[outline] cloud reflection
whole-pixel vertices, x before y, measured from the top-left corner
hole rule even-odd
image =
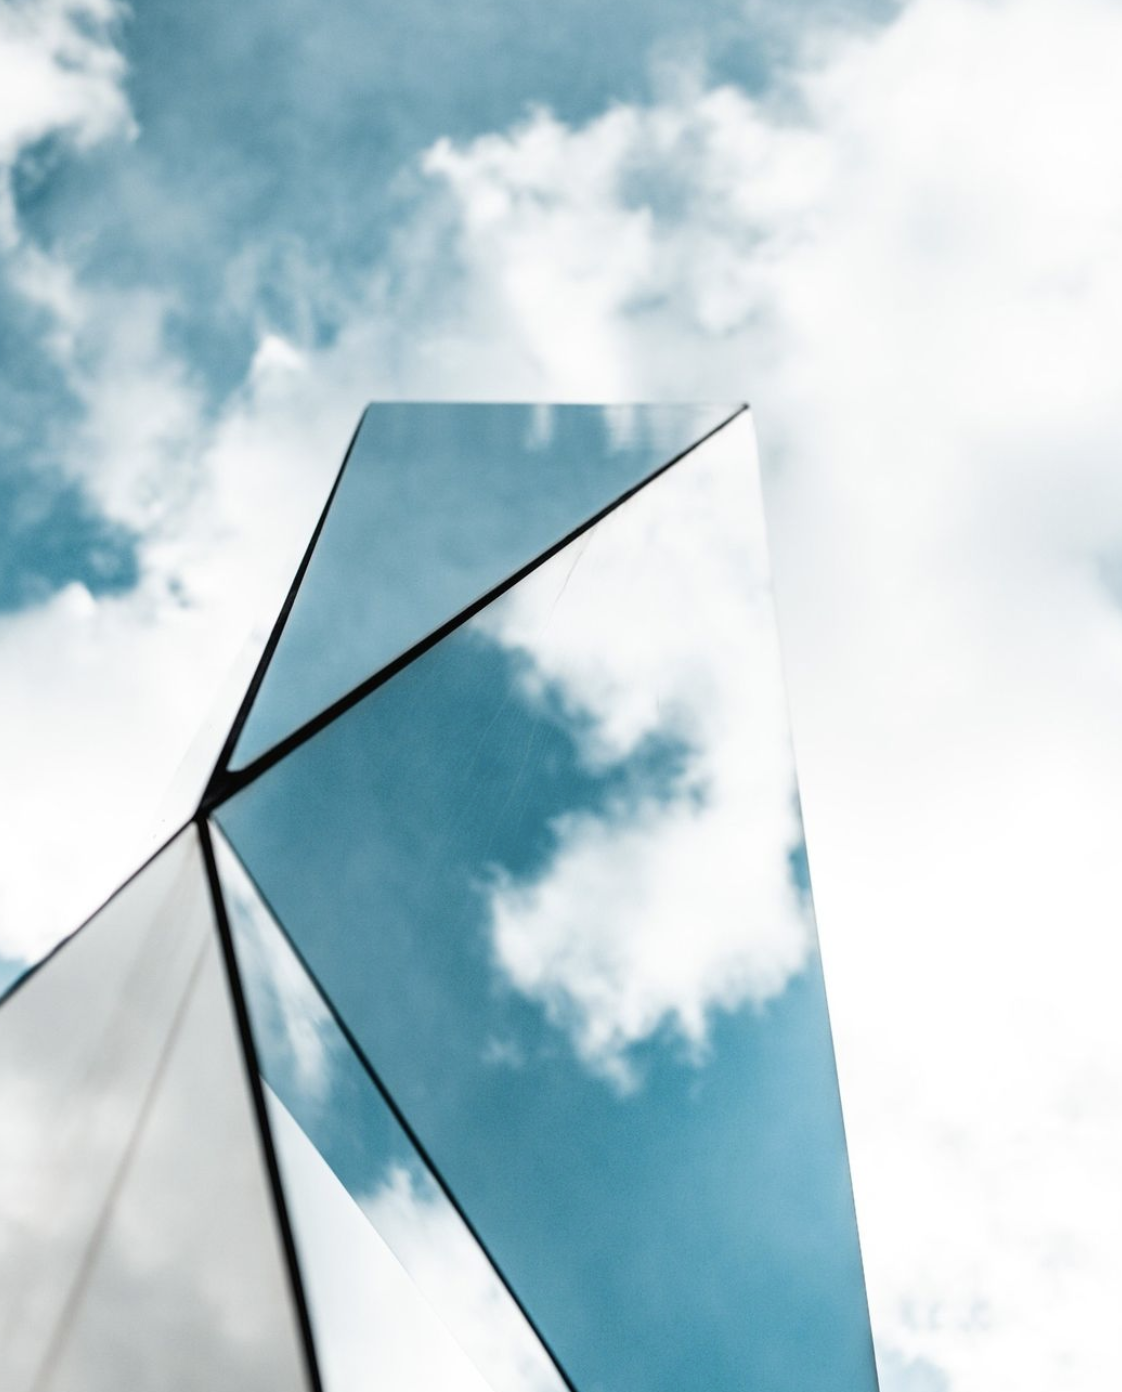
[[[391,1165],[379,1187],[360,1201],[360,1206],[437,1309],[457,1312],[453,1324],[458,1340],[480,1368],[485,1370],[491,1386],[511,1392],[561,1392],[560,1377],[538,1341],[530,1335],[526,1322],[458,1215],[430,1176],[416,1166]]]
[[[587,768],[603,774],[633,766],[658,743],[686,751],[671,779],[640,774],[601,808],[568,812],[553,821],[556,849],[544,868],[523,878],[496,869],[490,893],[491,934],[498,967],[513,986],[541,1003],[587,1065],[626,1091],[639,1083],[630,1048],[669,1027],[696,1060],[705,1054],[710,1013],[775,998],[804,966],[814,941],[809,909],[791,868],[802,838],[750,425],[743,417],[506,595],[476,621],[492,639],[520,656],[523,699],[562,712]]]

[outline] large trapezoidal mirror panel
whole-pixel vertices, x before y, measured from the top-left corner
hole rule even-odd
[[[226,833],[577,1387],[605,1392],[837,1392],[875,1388],[869,1327],[788,733],[750,423],[742,416],[234,797],[218,814]]]
[[[255,1392],[306,1392],[304,1351],[298,1340],[288,1281],[220,955],[196,832],[189,827],[0,1007],[0,1380],[6,1392],[115,1392],[127,1388],[204,1392],[226,1387]]]
[[[269,1103],[279,1162],[315,1328],[320,1367],[327,1392],[355,1392],[375,1385],[387,1392],[414,1392],[431,1387],[442,1392],[564,1392],[564,1381],[497,1274],[395,1118],[240,864],[218,833],[215,838],[217,861]]]
[[[734,407],[660,406],[611,407],[377,403],[367,409],[290,614],[234,752],[232,766],[240,768],[456,614],[729,417]]]

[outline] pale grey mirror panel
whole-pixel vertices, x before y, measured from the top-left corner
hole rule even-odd
[[[325,1392],[495,1392],[384,1239],[308,1137],[270,1091],[269,1116],[288,1195],[289,1205],[314,1332]],[[533,1392],[533,1384],[524,1384],[524,1392]]]
[[[561,1375],[465,1224],[435,1180],[340,1029],[285,936],[221,835],[215,834],[216,859],[249,1010],[256,1051],[267,1085],[277,1153],[327,1392],[347,1392],[376,1383],[387,1392],[487,1387],[492,1392],[565,1392]]]
[[[231,766],[241,767],[449,619],[728,418],[734,406],[549,406],[386,402],[367,408],[293,607],[237,745]]]
[[[202,1392],[217,1387],[306,1392],[305,1353],[296,1331],[292,1298],[218,942],[197,833],[190,826],[0,1006],[0,1338],[4,1392],[98,1392],[128,1388]]]
[[[750,421],[742,415],[236,795],[216,813],[232,844],[575,1385],[600,1392],[873,1392],[876,1382],[843,1130],[806,866]]]

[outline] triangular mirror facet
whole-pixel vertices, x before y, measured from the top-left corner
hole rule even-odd
[[[231,758],[231,768],[241,768],[399,655],[727,419],[735,408],[728,406],[544,406],[376,403],[367,409],[292,606]]]

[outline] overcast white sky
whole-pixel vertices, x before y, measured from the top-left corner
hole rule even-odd
[[[365,398],[751,399],[761,450],[795,744],[884,1392],[1079,1392],[1119,1381],[1116,1298],[1122,1283],[1122,1017],[1116,1006],[1122,824],[1122,407],[1117,365],[1122,303],[1121,5],[1103,0],[917,0],[897,6],[623,3],[601,22],[578,0],[534,24],[516,3],[486,5],[470,34],[428,6],[271,4],[119,7],[114,0],[8,0],[0,20],[0,958],[34,957],[96,905],[142,854],[168,782],[222,682],[285,581]]]

